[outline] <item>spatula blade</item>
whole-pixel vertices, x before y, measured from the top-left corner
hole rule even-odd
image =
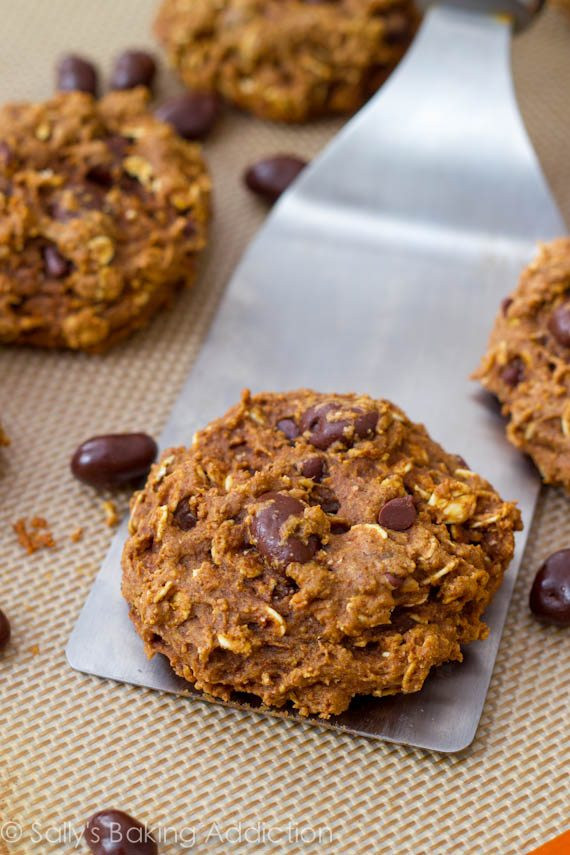
[[[379,94],[340,133],[276,207],[236,271],[206,341],[161,437],[161,446],[188,444],[194,431],[238,400],[241,387],[279,391],[307,385],[322,391],[356,391],[393,399],[450,451],[460,453],[507,498],[518,500],[526,526],[503,586],[487,613],[490,639],[468,648],[464,664],[440,667],[418,695],[360,700],[326,726],[448,753],[466,747],[474,737],[489,684],[510,599],[539,488],[535,474],[505,440],[502,422],[481,403],[480,395],[467,378],[478,362],[500,299],[515,285],[520,271],[533,254],[537,240],[552,238],[565,230],[520,119],[513,92],[509,63],[510,32],[506,22],[439,7],[430,12],[409,54]],[[147,662],[120,595],[120,556],[126,533],[124,524],[112,545],[66,649],[71,666],[81,671],[171,692],[189,691],[160,657]]]

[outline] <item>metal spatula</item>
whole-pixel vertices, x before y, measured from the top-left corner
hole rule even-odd
[[[277,205],[237,268],[211,331],[162,435],[162,446],[188,444],[194,431],[235,403],[244,385],[258,390],[283,390],[306,386],[325,391],[357,391],[394,400],[449,450],[463,455],[509,499],[518,499],[526,526],[504,584],[486,617],[492,631],[488,640],[468,647],[464,664],[439,668],[418,695],[360,700],[327,726],[441,751],[459,751],[475,736],[539,487],[538,480],[521,457],[506,443],[501,423],[482,406],[468,376],[480,358],[500,298],[514,286],[523,265],[532,257],[537,241],[563,233],[564,225],[548,190],[522,124],[514,98],[509,65],[510,21],[463,9],[435,7],[429,11],[411,50],[378,95],[348,124]],[[159,656],[148,663],[120,595],[120,557],[126,525],[115,539],[66,649],[71,666],[84,672],[173,692],[189,689]],[[518,11],[530,13],[532,4],[517,3]]]

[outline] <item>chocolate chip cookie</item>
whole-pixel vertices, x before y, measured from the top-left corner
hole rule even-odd
[[[357,693],[379,696],[420,690],[432,666],[461,658],[461,645],[488,635],[481,616],[498,588],[513,553],[513,532],[521,528],[519,512],[456,455],[447,453],[391,402],[353,395],[328,395],[302,390],[283,394],[243,395],[240,403],[196,435],[190,448],[171,448],[152,469],[144,489],[133,496],[129,538],[124,549],[122,587],[132,619],[149,655],[165,653],[177,673],[210,695],[229,699],[233,691],[251,693],[270,706],[283,707],[288,701],[303,714],[331,715],[342,712]]]
[[[560,484],[570,491],[570,239],[563,238],[541,247],[537,257],[523,272],[516,290],[503,302],[491,334],[487,352],[474,376],[502,402],[504,415],[508,418],[507,437],[518,448],[530,455],[547,483]]]
[[[0,109],[0,342],[39,346],[101,351],[149,321],[171,299],[178,287],[194,280],[196,257],[205,245],[209,207],[210,181],[199,148],[179,138],[171,128],[147,111],[148,91],[142,87],[129,91],[116,91],[97,101],[91,95],[79,92],[61,93],[43,103],[10,104]]]
[[[170,61],[190,88],[217,92],[231,102],[262,117],[280,121],[301,122],[323,114],[352,113],[378,88],[403,55],[417,27],[417,13],[411,0],[200,0],[163,0],[155,25],[156,34],[166,50]]]

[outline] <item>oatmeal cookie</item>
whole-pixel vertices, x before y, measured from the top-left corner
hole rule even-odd
[[[322,115],[354,112],[379,87],[403,55],[417,27],[418,15],[411,0],[263,0],[163,0],[155,25],[156,34],[166,50],[170,61],[190,88],[217,92],[231,102],[262,117],[281,121],[298,122]]]
[[[537,257],[523,272],[516,290],[504,300],[491,334],[487,352],[474,376],[501,401],[504,415],[508,418],[507,437],[516,446],[532,458],[546,483],[560,484],[570,491],[570,239],[563,238],[541,247]]]
[[[145,488],[133,497],[129,538],[124,549],[122,587],[132,619],[149,655],[165,653],[177,673],[210,695],[229,699],[233,690],[255,694],[267,705],[280,707],[290,701],[301,713],[325,717],[342,712],[357,693],[379,696],[420,690],[432,666],[461,658],[461,645],[488,635],[481,616],[497,590],[513,554],[513,532],[521,528],[519,512],[456,455],[447,453],[391,402],[352,395],[328,395],[303,390],[282,394],[243,395],[241,403],[197,434],[190,448],[171,448],[152,469]]]
[[[0,109],[0,342],[39,346],[101,351],[149,321],[161,306],[169,302],[178,287],[194,280],[196,256],[205,245],[211,183],[198,147],[179,138],[171,128],[154,117],[146,108],[148,92],[142,87],[131,91],[112,93],[98,101],[87,93],[61,93],[43,103],[10,104]]]

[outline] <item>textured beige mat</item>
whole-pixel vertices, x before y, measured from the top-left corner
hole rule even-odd
[[[15,640],[0,663],[0,837],[0,855],[75,852],[73,835],[91,812],[104,806],[123,807],[162,831],[170,840],[163,853],[198,852],[246,851],[237,839],[266,839],[260,849],[269,852],[475,853],[525,853],[570,825],[568,710],[570,696],[569,633],[539,626],[529,616],[526,603],[530,579],[541,558],[554,548],[570,545],[570,502],[554,489],[543,493],[511,609],[479,733],[473,746],[459,757],[440,756],[256,716],[86,677],[69,670],[63,648],[113,533],[103,524],[102,498],[73,480],[67,471],[70,453],[79,441],[97,432],[144,429],[157,435],[195,355],[227,278],[245,245],[263,219],[264,211],[239,185],[242,167],[257,156],[283,149],[311,156],[326,142],[338,122],[287,130],[229,113],[205,146],[215,177],[216,220],[200,286],[148,330],[103,358],[6,350],[0,352],[0,413],[13,442],[0,463],[0,604],[11,617]],[[61,50],[76,49],[94,55],[104,65],[119,48],[148,42],[153,0],[0,0],[0,98],[41,98],[51,92],[53,59]],[[564,213],[570,217],[570,22],[551,9],[533,32],[520,37],[514,50],[517,87],[527,123]],[[13,537],[11,520],[42,513],[51,525],[59,548],[27,556]],[[68,536],[80,524],[86,529],[83,541],[73,544]],[[163,74],[162,91],[175,89],[173,79]]]

